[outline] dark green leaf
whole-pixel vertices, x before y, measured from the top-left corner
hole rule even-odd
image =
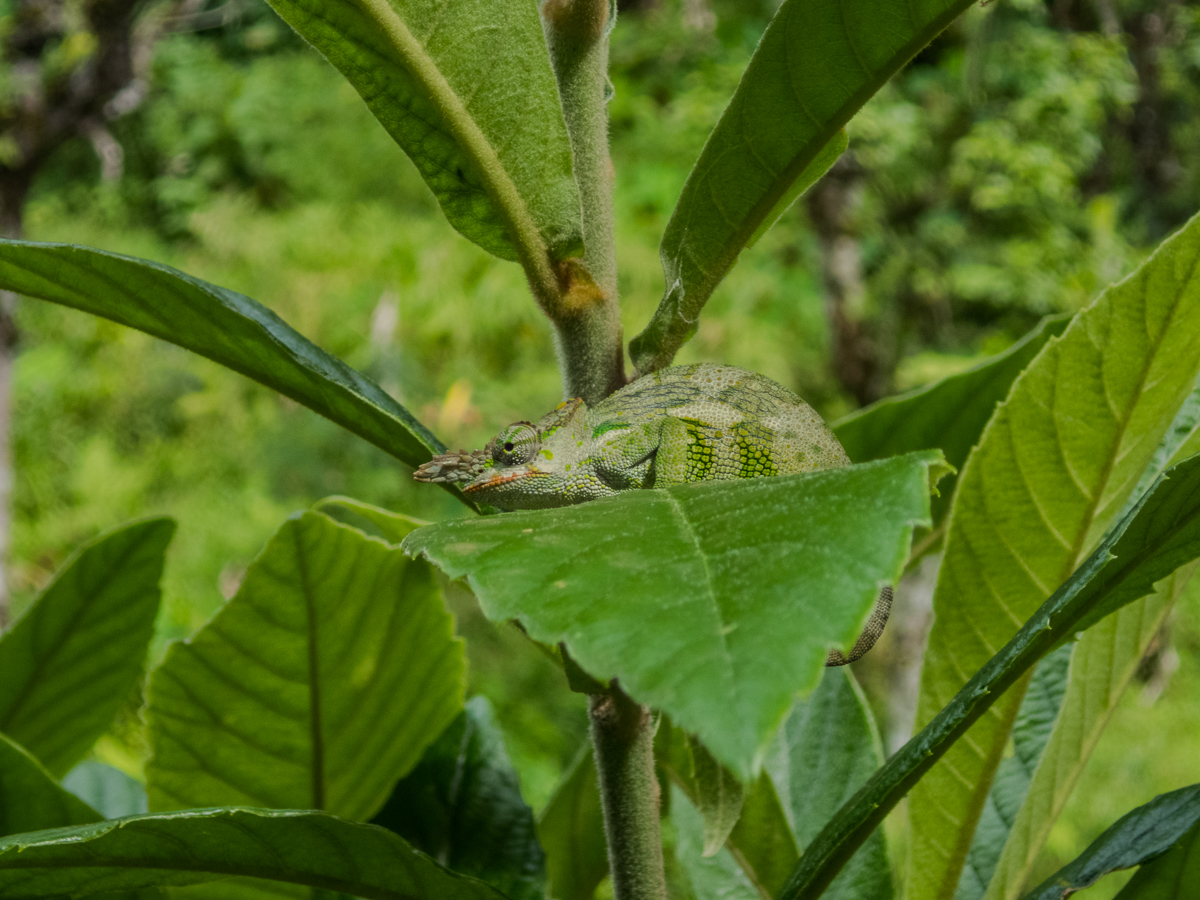
[[[978,441],[997,404],[1006,397],[1013,382],[1052,337],[1060,336],[1070,322],[1069,315],[1045,318],[1038,326],[1007,350],[965,372],[945,378],[927,387],[879,401],[836,422],[832,428],[853,462],[863,462],[921,449],[941,448],[951,466],[961,470],[971,449]],[[940,496],[933,500],[933,516],[935,524],[941,521],[949,508],[958,475],[951,475],[939,485]]]
[[[426,751],[419,764],[396,785],[383,808],[371,821],[397,833],[411,844],[453,870],[489,882],[513,900],[540,900],[544,897],[545,856],[537,838],[533,814],[521,797],[518,780],[504,749],[502,737],[487,700],[480,696],[468,702],[464,711]]]
[[[103,817],[109,819],[145,813],[148,807],[146,791],[143,785],[128,775],[111,766],[92,760],[86,760],[75,767],[62,780],[63,787],[101,813]]]
[[[655,736],[655,752],[657,764],[664,768],[686,795],[703,819],[702,856],[713,856],[725,843],[740,817],[744,798],[742,786],[726,768],[716,761],[703,745],[664,718]]]
[[[1115,900],[1193,900],[1200,895],[1200,823],[1197,823],[1166,852],[1143,865]]]
[[[448,871],[386,829],[349,822],[323,813],[291,810],[211,809],[149,815],[0,839],[0,894],[8,900],[28,900],[157,886],[196,884],[238,875],[316,887],[373,900],[503,900],[503,895],[484,883]]]
[[[667,292],[649,326],[629,346],[637,370],[645,374],[669,364],[676,351],[694,332],[703,305],[763,223],[779,211],[795,181],[804,179],[857,110],[897,71],[970,4],[970,0],[923,0],[917,4],[891,0],[844,0],[838,3],[814,3],[807,0],[785,0],[769,25],[731,101],[703,149],[667,227],[661,250]]]
[[[878,733],[862,692],[845,668],[828,668],[814,693],[796,704],[782,731],[778,755],[768,766],[788,804],[798,845],[803,849],[813,841],[822,826],[853,795],[882,764],[882,752]],[[883,831],[876,829],[836,878],[824,896],[829,900],[891,900],[893,888]]]
[[[288,520],[249,569],[236,597],[189,642],[174,644],[150,681],[147,716],[148,735],[153,754],[146,766],[150,807],[155,810],[232,805],[320,809],[362,821],[379,810],[396,780],[412,769],[426,749],[462,709],[463,651],[428,564],[407,559],[400,550],[312,511]]]
[[[10,835],[66,826],[87,824],[100,821],[103,817],[79,798],[59,785],[49,773],[22,747],[0,733],[0,838]]]
[[[585,505],[438,524],[414,531],[403,544],[408,553],[425,555],[453,577],[467,576],[485,614],[494,620],[519,619],[532,638],[549,644],[566,643],[574,660],[598,678],[617,676],[629,695],[666,712],[742,779],[748,779],[796,694],[816,684],[830,648],[852,646],[872,610],[881,584],[895,582],[907,558],[914,524],[928,524],[930,470],[941,474],[941,453],[926,451],[888,460],[800,475],[681,485],[670,489],[634,491]]]
[[[82,758],[109,726],[141,675],[158,608],[165,551],[176,528],[173,520],[161,518],[134,523],[101,537],[78,552],[12,628],[0,638],[0,730],[27,749],[53,773],[60,776]]]
[[[544,811],[538,824],[538,834],[546,853],[549,888],[548,894],[556,900],[591,900],[597,887],[608,872],[607,852],[596,772],[589,746],[585,745]]]
[[[774,898],[785,884],[788,875],[798,860],[799,855],[790,824],[773,782],[767,771],[763,771],[751,787],[747,788],[741,815],[727,843],[730,852],[764,898]]]
[[[271,311],[244,295],[201,281],[165,265],[72,245],[0,241],[0,287],[104,317],[193,351],[277,391],[360,436],[414,468],[446,448],[405,409],[371,381],[307,340]]]
[[[536,3],[487,0],[450,4],[428,0],[270,0],[274,9],[342,72],[390,134],[411,157],[455,228],[489,251],[508,259],[517,259],[522,229],[531,230],[557,258],[579,254],[582,247],[579,196],[572,173],[572,154]]]
[[[900,799],[1002,694],[1055,645],[1077,632],[1079,623],[1097,605],[1121,606],[1152,593],[1154,584],[1200,554],[1200,455],[1169,468],[1134,508],[1107,533],[1097,549],[1021,628],[1015,637],[982,667],[934,720],[897,752],[835,816],[807,849],[781,895],[781,900],[815,900],[849,858]]]
[[[915,729],[921,730],[1072,573],[1118,517],[1195,384],[1200,367],[1200,215],[1165,241],[1130,277],[1110,287],[1076,315],[1062,337],[1051,341],[1019,377],[988,425],[960,474],[933,601],[934,620],[923,659]],[[958,742],[909,797],[909,860],[905,900],[952,900],[977,822],[1026,687],[1020,683],[974,726],[968,739]]]
[[[1200,821],[1200,783],[1160,796],[1125,815],[1101,835],[1076,859],[1024,896],[1021,900],[1061,900],[1070,893],[1088,887],[1104,874],[1142,864],[1166,853]]]
[[[672,785],[672,795],[670,803],[670,817],[676,829],[676,856],[687,876],[697,900],[763,900],[754,884],[734,859],[729,850],[723,847],[711,854],[704,851],[706,825],[704,819],[677,785]]]
[[[1066,645],[1053,652],[1037,665],[1013,728],[1014,754],[1000,764],[977,828],[955,896],[955,900],[982,900],[994,873],[1006,841],[1032,783],[1036,769],[1052,733],[1066,690],[1073,645]]]

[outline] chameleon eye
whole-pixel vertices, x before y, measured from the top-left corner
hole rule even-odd
[[[537,431],[531,424],[521,422],[508,427],[498,435],[493,446],[493,459],[498,463],[508,466],[523,465],[533,459],[539,447]]]

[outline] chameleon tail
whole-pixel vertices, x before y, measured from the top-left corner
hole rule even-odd
[[[889,617],[894,594],[891,586],[884,586],[881,591],[868,621],[853,647],[848,658],[839,650],[830,651],[826,663],[826,667],[841,666],[856,661],[869,651],[883,632]]]

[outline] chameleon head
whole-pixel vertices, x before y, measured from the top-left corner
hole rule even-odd
[[[565,402],[538,423],[518,422],[506,427],[481,450],[438,456],[421,466],[414,475],[417,481],[458,483],[468,498],[507,510],[564,506],[596,497],[587,458],[590,446],[586,423],[586,407],[580,399]]]

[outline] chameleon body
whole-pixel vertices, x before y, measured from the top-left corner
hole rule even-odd
[[[456,483],[471,499],[506,510],[560,507],[610,496],[626,491],[681,483],[790,474],[851,464],[839,442],[817,413],[799,397],[764,376],[731,366],[699,364],[670,367],[640,378],[589,409],[580,399],[566,401],[537,423],[518,422],[505,428],[482,450],[439,455],[420,467],[414,476],[418,481]],[[827,665],[841,665],[858,658],[871,647],[886,623],[892,599],[891,588],[884,587],[867,626],[848,657],[832,650]]]

